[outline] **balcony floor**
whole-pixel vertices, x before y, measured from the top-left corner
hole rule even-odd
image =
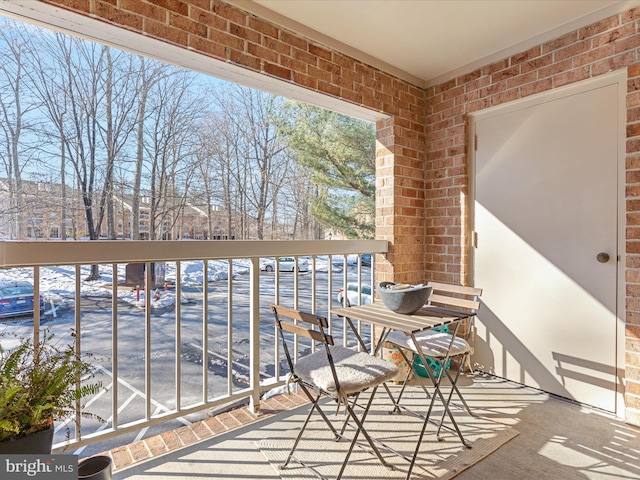
[[[538,391],[492,377],[477,374],[461,379],[462,391],[472,409],[480,415],[510,426],[518,431],[518,435],[486,458],[459,474],[457,480],[559,479],[609,479],[613,478],[640,479],[640,430],[608,414],[561,400]],[[279,433],[299,426],[308,408],[303,396],[294,393],[275,396],[261,403],[261,415],[255,416],[243,407],[173,431],[107,452],[114,460],[114,480],[129,479],[183,479],[188,480],[218,478],[223,479],[274,479],[281,478],[255,445],[260,439],[277,437]]]

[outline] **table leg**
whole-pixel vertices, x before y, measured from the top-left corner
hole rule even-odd
[[[440,387],[442,379],[444,375],[446,365],[449,359],[449,354],[444,358],[443,365],[436,378],[427,363],[426,358],[422,350],[413,333],[412,332],[411,336],[419,356],[428,375],[434,385],[434,390],[423,424],[416,446],[412,460],[407,473],[406,480],[410,479],[411,473],[419,452],[422,440],[435,403],[436,397],[440,399],[443,405],[446,414],[449,418],[463,445],[468,448],[472,447],[464,438],[449,408],[449,406],[442,393]],[[453,336],[452,343],[455,338]]]

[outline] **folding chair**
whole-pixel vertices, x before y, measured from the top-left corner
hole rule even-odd
[[[323,396],[337,400],[339,408],[343,404],[347,415],[346,421],[352,420],[356,428],[349,448],[337,478],[341,478],[358,437],[361,432],[375,454],[383,465],[389,467],[363,425],[379,385],[393,378],[397,373],[397,366],[366,353],[335,345],[332,336],[325,333],[328,323],[326,318],[308,313],[272,304],[270,307],[274,315],[276,325],[281,338],[285,355],[290,369],[291,381],[299,385],[312,404],[304,423],[285,462],[281,468],[286,468],[291,460],[314,411],[319,413],[334,435],[336,442],[343,437],[342,432],[338,433],[326,414],[322,411],[319,401]],[[310,339],[318,345],[318,349],[294,362],[288,344],[292,339],[291,335],[286,335],[285,332]],[[368,389],[372,389],[366,405],[362,406],[363,412],[360,419],[354,410],[358,395]],[[304,323],[311,324],[312,328],[307,328]]]
[[[463,316],[452,333],[432,330],[427,330],[415,335],[415,341],[409,336],[399,331],[391,332],[384,340],[398,347],[404,357],[403,349],[414,353],[412,360],[406,360],[414,365],[419,357],[418,353],[422,350],[423,355],[440,363],[440,373],[436,376],[431,374],[426,363],[424,367],[434,383],[435,388],[439,387],[443,372],[451,382],[451,389],[445,401],[445,411],[439,424],[437,433],[438,439],[443,422],[445,414],[449,407],[454,391],[469,414],[473,414],[456,385],[463,367],[473,353],[473,349],[470,343],[473,332],[473,322],[480,304],[479,298],[483,289],[436,282],[427,282],[428,286],[432,287],[432,293],[427,303],[422,310],[438,315],[448,315]],[[448,360],[456,357],[460,359],[458,368],[453,378],[448,369]],[[406,377],[396,402],[396,411],[400,406],[400,401],[406,387],[409,375]],[[463,444],[467,445],[454,421],[454,426]],[[426,387],[422,384],[423,389],[428,393]]]

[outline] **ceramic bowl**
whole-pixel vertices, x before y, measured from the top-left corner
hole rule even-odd
[[[412,314],[419,310],[427,301],[431,292],[432,288],[424,285],[416,285],[398,284],[391,282],[380,282],[378,285],[378,293],[385,306],[396,313],[407,314]]]

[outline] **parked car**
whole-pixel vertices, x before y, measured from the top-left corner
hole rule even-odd
[[[345,307],[359,304],[358,297],[358,289],[359,285],[356,283],[348,283],[347,288],[346,303],[345,300],[344,290],[342,287],[339,291],[337,298],[338,302]],[[361,303],[363,305],[372,303],[372,290],[370,285],[366,284],[362,284]]]
[[[29,281],[14,281],[2,280],[0,283],[0,318],[19,316],[32,314],[34,310],[34,287]],[[42,296],[40,296],[40,314],[44,314],[44,301]]]
[[[284,271],[293,272],[296,267],[295,257],[279,257],[279,271]],[[272,258],[268,259],[261,260],[260,267],[262,271],[271,272],[275,271],[275,260]],[[308,260],[299,257],[298,262],[298,268],[297,266],[299,272],[307,272],[309,269]]]
[[[362,254],[361,257],[361,262],[362,266],[371,266],[372,261],[372,257],[371,254]]]

